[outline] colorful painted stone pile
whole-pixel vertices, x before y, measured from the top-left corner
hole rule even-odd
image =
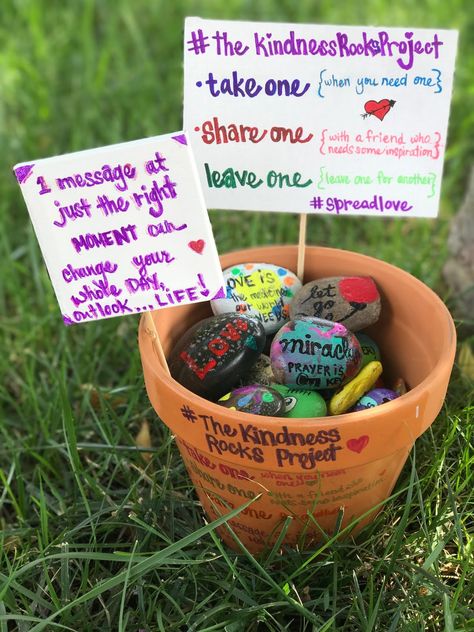
[[[369,277],[329,277],[312,281],[303,286],[294,273],[284,268],[264,263],[245,263],[224,270],[227,297],[211,301],[213,316],[197,323],[181,337],[168,360],[172,376],[189,390],[228,408],[251,414],[297,418],[321,417],[366,409],[392,400],[406,392],[406,385],[400,377],[392,389],[386,388],[381,378],[383,369],[379,349],[375,341],[362,330],[378,321],[381,310],[381,299],[375,282]],[[263,354],[268,349],[270,357]]]

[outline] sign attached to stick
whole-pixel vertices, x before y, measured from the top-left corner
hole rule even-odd
[[[175,305],[204,301],[222,295],[223,278],[216,248],[195,165],[186,135],[181,132],[21,164],[13,168],[27,204],[34,227],[60,306],[66,325],[116,316],[139,313]]]
[[[457,31],[371,27],[355,27],[218,21],[187,18],[185,29],[184,51],[185,62],[184,123],[194,150],[208,208],[284,211],[345,215],[432,217],[437,216],[457,39]]]

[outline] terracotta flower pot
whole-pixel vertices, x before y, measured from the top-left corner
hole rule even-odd
[[[440,298],[420,281],[398,268],[377,259],[352,252],[320,247],[306,247],[305,281],[339,275],[368,275],[375,279],[382,298],[382,312],[379,321],[367,331],[380,345],[384,366],[384,379],[388,384],[397,377],[403,377],[410,389],[408,393],[393,401],[371,409],[332,417],[292,419],[256,416],[227,409],[195,395],[168,376],[159,362],[142,321],[139,333],[139,344],[148,396],[158,416],[172,431],[204,509],[211,519],[241,505],[259,494],[263,496],[228,522],[250,551],[257,552],[276,538],[287,516],[293,516],[284,541],[288,545],[296,544],[304,531],[306,548],[322,537],[319,527],[330,532],[334,528],[340,509],[344,508],[343,527],[382,503],[390,494],[415,440],[433,423],[442,406],[455,356],[456,334],[452,318]],[[196,305],[180,306],[154,312],[153,317],[166,354],[189,326],[212,313],[207,302]],[[297,246],[276,246],[232,252],[221,257],[222,267],[250,261],[268,262],[296,270]],[[226,544],[236,545],[225,526],[219,531]],[[358,522],[358,531],[372,519],[375,511]],[[309,511],[315,520],[307,520]]]

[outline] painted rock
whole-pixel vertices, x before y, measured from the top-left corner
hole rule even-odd
[[[305,317],[288,322],[278,331],[273,341],[270,354],[273,373],[277,382],[305,390],[316,390],[330,388],[337,388],[357,374],[361,363],[361,349],[356,337],[344,325],[315,318]]]
[[[232,266],[223,271],[226,294],[225,298],[211,300],[211,307],[215,315],[232,312],[249,316],[258,320],[264,326],[266,333],[272,333],[278,330],[285,321],[289,320],[289,305],[295,294],[301,287],[301,283],[295,274],[287,269],[272,264],[262,263],[246,263]]]
[[[356,334],[356,336],[360,344],[362,352],[362,360],[361,369],[371,362],[376,361],[380,361],[381,357],[379,348],[375,341],[370,337],[366,334],[361,332]]]
[[[327,408],[326,403],[320,394],[315,391],[303,390],[291,388],[281,384],[273,383],[272,388],[278,391],[284,398],[285,406],[282,416],[292,418],[305,418],[322,417],[326,416]]]
[[[394,383],[393,382],[392,390],[396,392],[400,395],[407,394],[408,390],[407,386],[404,380],[401,377],[396,379]]]
[[[263,353],[268,356],[269,356],[272,342],[274,337],[274,334],[269,334],[271,335],[267,335],[265,345],[263,351]]]
[[[376,284],[371,277],[328,277],[307,283],[297,292],[290,306],[290,317],[294,319],[303,316],[309,316],[342,323],[349,329],[354,332],[364,328],[378,320],[381,306],[380,297]]]
[[[218,403],[230,409],[257,415],[268,416],[281,416],[285,408],[285,404],[283,396],[273,388],[257,384],[253,384],[234,389],[219,399]]]
[[[358,374],[333,395],[329,404],[329,411],[331,415],[336,415],[341,414],[347,411],[366,393],[372,389],[382,372],[382,366],[380,362],[376,361],[372,361],[360,370]]]
[[[362,397],[359,400],[351,410],[354,411],[364,410],[373,407],[377,406],[395,399],[399,397],[399,394],[390,389],[382,388],[377,388],[371,390]]]
[[[253,367],[242,376],[241,377],[240,382],[241,386],[253,384],[270,385],[274,380],[273,372],[272,371],[270,358],[262,353]]]
[[[255,365],[265,342],[265,333],[262,325],[257,321],[247,317],[230,314],[208,317],[197,323],[183,335],[169,357],[169,367],[172,377],[191,391],[208,399],[215,399],[226,393],[239,381],[239,377]]]

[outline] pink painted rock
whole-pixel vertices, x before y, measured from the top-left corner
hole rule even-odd
[[[273,372],[277,382],[296,388],[315,390],[330,388],[337,388],[356,375],[362,362],[362,351],[356,336],[342,324],[309,317],[303,317],[285,324],[277,333],[272,343],[270,356]]]

